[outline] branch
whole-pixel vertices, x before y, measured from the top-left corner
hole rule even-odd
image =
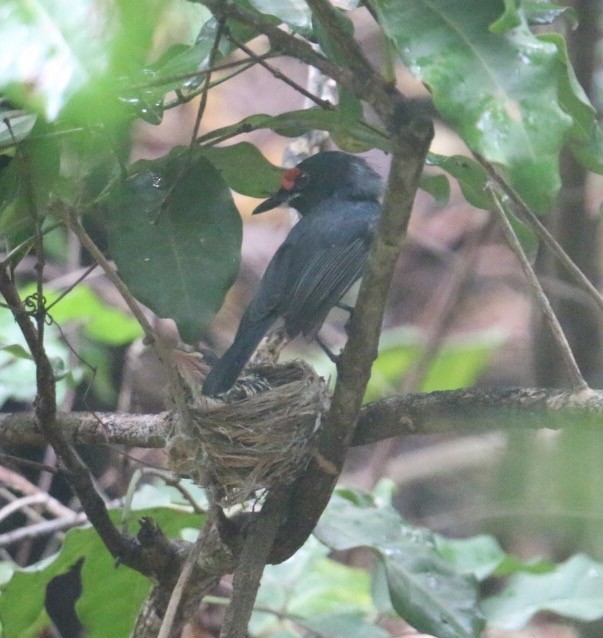
[[[392,124],[401,110],[405,111],[407,102],[394,86],[369,66],[352,70],[338,65],[314,50],[309,43],[284,31],[264,16],[246,9],[235,3],[222,0],[196,0],[207,7],[217,19],[230,19],[244,24],[267,36],[273,48],[281,51],[315,68],[334,80],[343,88],[366,100],[375,110],[388,127]],[[339,29],[339,19],[335,27]],[[353,40],[349,35],[345,35],[348,39]]]
[[[11,309],[35,362],[36,370],[37,393],[34,416],[36,425],[46,441],[53,447],[67,469],[66,475],[89,518],[112,555],[119,558],[142,573],[148,573],[148,568],[136,556],[135,546],[130,540],[123,537],[110,519],[104,501],[96,490],[90,472],[71,445],[64,436],[56,417],[55,383],[54,372],[43,345],[42,337],[25,309],[14,284],[6,268],[0,270],[0,291]]]
[[[507,244],[518,260],[539,308],[543,315],[564,360],[571,384],[574,389],[579,390],[588,388],[587,384],[583,378],[562,328],[548,299],[542,288],[534,271],[520,243],[503,207],[500,197],[493,188],[487,187],[495,204],[495,210]]]
[[[603,390],[587,390],[579,391],[539,388],[495,388],[491,389],[470,388],[426,393],[414,393],[377,400],[363,406],[350,446],[371,444],[390,437],[462,432],[484,432],[513,428],[532,430],[545,428],[564,429],[575,427],[599,427],[603,413]],[[57,412],[57,423],[69,443],[95,445],[122,445],[145,448],[164,448],[172,426],[169,413],[155,415],[107,413],[93,414],[80,412],[65,413]],[[0,445],[44,445],[45,441],[36,424],[34,413],[0,414]]]

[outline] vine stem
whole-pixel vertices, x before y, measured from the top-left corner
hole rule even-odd
[[[487,186],[495,204],[495,210],[505,237],[507,244],[518,260],[531,289],[532,293],[559,348],[567,369],[573,390],[587,390],[588,386],[580,371],[566,337],[547,297],[543,290],[508,218],[499,193],[491,186]]]

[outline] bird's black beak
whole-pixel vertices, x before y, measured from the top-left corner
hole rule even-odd
[[[281,187],[274,195],[257,206],[252,213],[254,215],[259,214],[273,209],[289,201],[293,193],[289,190]]]

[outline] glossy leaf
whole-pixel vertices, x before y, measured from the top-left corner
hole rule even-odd
[[[526,625],[535,613],[549,611],[565,617],[587,622],[603,618],[603,565],[582,554],[578,554],[559,565],[551,572],[543,574],[518,574],[512,577],[501,593],[486,600],[483,605],[485,614],[493,625],[510,629],[517,629]]]
[[[476,581],[472,577],[461,574],[443,560],[437,551],[431,531],[407,525],[391,505],[380,505],[368,495],[348,490],[333,496],[314,532],[319,540],[333,549],[342,551],[358,547],[367,547],[375,552],[384,568],[386,573],[391,601],[398,614],[418,630],[435,635],[439,638],[477,638],[484,626],[483,618],[477,604],[478,594]]]
[[[242,229],[240,216],[234,205],[227,185],[217,169],[205,158],[197,154],[176,150],[162,161],[139,163],[140,171],[128,180],[113,196],[109,206],[108,235],[110,252],[132,293],[159,316],[174,318],[184,341],[194,342],[202,336],[204,327],[219,308],[238,271]]]
[[[524,21],[508,31],[496,34],[489,28],[503,13],[503,3],[471,0],[460,3],[447,0],[420,1],[400,4],[397,0],[375,0],[381,25],[412,72],[426,84],[432,94],[436,108],[471,148],[492,161],[507,168],[510,182],[536,211],[544,212],[549,209],[560,186],[557,163],[557,156],[566,134],[572,125],[572,119],[564,110],[558,100],[559,70],[556,45],[533,35]]]

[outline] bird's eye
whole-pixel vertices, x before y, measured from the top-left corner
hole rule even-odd
[[[310,180],[310,176],[306,173],[302,172],[297,178],[295,182],[295,190],[303,190],[308,184]]]

